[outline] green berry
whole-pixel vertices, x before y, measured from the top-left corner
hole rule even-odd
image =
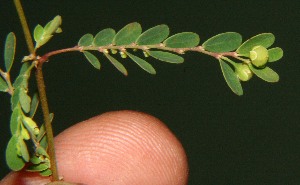
[[[268,61],[269,55],[268,56],[268,51],[265,47],[261,46],[255,46],[255,48],[254,46],[250,52],[250,59],[252,64],[257,67],[264,67],[265,65]]]
[[[243,81],[247,81],[251,79],[253,75],[253,72],[252,72],[247,64],[236,64],[235,68],[235,72],[240,80]]]

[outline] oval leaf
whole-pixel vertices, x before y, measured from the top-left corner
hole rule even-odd
[[[271,69],[272,68],[267,67],[260,69],[256,68],[252,65],[249,65],[250,68],[253,73],[263,80],[269,82],[278,82],[279,80],[279,76],[276,72]]]
[[[10,124],[10,130],[12,135],[16,134],[19,130],[20,125],[22,121],[21,120],[22,116],[22,112],[20,108],[20,106],[16,106],[13,111],[11,115]]]
[[[6,162],[9,168],[14,171],[18,171],[22,169],[25,165],[25,163],[23,159],[19,156],[18,155],[17,147],[18,139],[14,134],[10,140],[9,141],[6,150]]]
[[[112,44],[113,40],[115,36],[116,35],[115,30],[111,29],[112,28],[109,28],[105,29],[97,33],[94,39],[92,44],[96,46],[106,46]]]
[[[12,32],[10,32],[7,36],[6,38],[4,52],[4,58],[6,71],[9,72],[13,63],[15,54],[16,39],[14,33]]]
[[[239,95],[243,95],[243,90],[240,82],[237,76],[234,71],[227,63],[222,60],[219,60],[222,72],[226,82],[230,88],[235,94]]]
[[[143,69],[149,73],[152,74],[156,74],[156,72],[154,68],[153,68],[151,64],[150,64],[144,60],[136,56],[131,54],[128,52],[125,53],[137,64]]]
[[[30,160],[28,149],[26,144],[23,139],[19,138],[19,140],[18,140],[22,156],[25,162],[29,162],[29,158]]]
[[[151,56],[159,60],[166,62],[173,63],[178,63],[176,64],[182,63],[184,62],[184,58],[175,54],[167,52],[157,51],[152,51],[148,50],[147,53]]]
[[[49,168],[49,166],[48,165],[44,163],[40,163],[40,164],[30,166],[25,170],[27,171],[34,172],[38,172],[43,171]]]
[[[108,59],[120,72],[126,76],[128,75],[128,73],[125,67],[118,61],[110,55],[106,53],[103,54],[108,58]]]
[[[169,28],[168,26],[163,24],[164,25],[158,25],[147,30],[139,36],[136,42],[139,45],[152,45],[161,43],[164,40],[168,37],[169,33]]]
[[[142,29],[140,24],[136,22],[132,23],[131,23],[122,28],[115,36],[113,42],[116,45],[128,45],[134,43],[139,36],[141,35],[142,31]]]
[[[35,114],[39,104],[39,98],[37,93],[35,93],[32,98],[31,104],[31,108],[30,111],[29,116],[32,118]]]
[[[277,47],[276,48],[272,48],[268,50],[269,57],[268,62],[274,62],[280,60],[283,56],[283,50],[281,48]]]
[[[35,27],[34,32],[34,38],[35,42],[38,42],[36,43],[40,42],[41,38],[44,33],[44,28],[40,25],[39,24]]]
[[[24,111],[24,112],[28,113],[30,110],[31,99],[28,95],[25,89],[24,88],[20,88],[19,97],[20,104],[22,108]]]
[[[275,40],[275,36],[271,33],[264,33],[257,35],[251,38],[246,41],[237,49],[237,53],[243,56],[249,57],[249,53],[252,49],[253,47],[258,46],[260,45],[265,47],[266,48],[270,47],[274,42]]]
[[[232,51],[236,49],[241,45],[242,41],[242,37],[239,33],[233,32],[225,32],[227,33],[222,33],[210,38],[202,44],[203,48],[208,51],[213,52],[227,52]]]
[[[165,43],[166,47],[175,48],[187,48],[194,47],[198,45],[200,41],[198,34],[190,32],[183,32],[174,35],[168,38],[164,41],[164,45]]]
[[[93,35],[88,33],[88,34],[83,35],[80,39],[78,43],[79,46],[88,46],[92,45],[93,41]]]
[[[95,56],[91,53],[87,51],[85,51],[83,52],[88,61],[97,69],[100,69],[101,65],[99,61],[96,56]]]
[[[3,80],[1,76],[0,77],[0,91],[5,92],[9,91],[8,90],[8,86],[7,83]]]
[[[54,19],[47,23],[47,24],[44,29],[45,35],[51,35],[57,31],[62,23],[62,19],[61,16],[57,15],[58,16],[54,17]]]

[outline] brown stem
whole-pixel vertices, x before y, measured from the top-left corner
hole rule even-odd
[[[48,149],[50,160],[52,175],[52,180],[54,181],[58,181],[59,179],[58,173],[57,170],[56,158],[55,154],[54,141],[53,132],[51,123],[50,118],[49,108],[46,95],[45,86],[42,70],[42,64],[38,64],[36,71],[36,77],[37,83],[40,99],[42,110],[44,117],[45,127],[48,145]]]

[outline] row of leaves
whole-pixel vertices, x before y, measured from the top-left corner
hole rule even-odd
[[[39,104],[39,100],[36,93],[32,98],[28,95],[28,83],[32,69],[34,68],[34,64],[24,63],[21,68],[20,72],[16,79],[12,85],[13,90],[11,98],[11,105],[12,113],[10,121],[10,129],[12,136],[9,141],[6,150],[6,160],[7,164],[11,170],[18,171],[24,168],[25,164],[30,162],[32,164],[26,169],[29,171],[38,171],[41,175],[46,176],[52,175],[51,174],[49,157],[46,151],[47,145],[47,141],[45,135],[45,130],[43,125],[39,128],[37,124],[32,120]],[[12,66],[14,61],[16,43],[16,39],[14,33],[9,33],[6,39],[4,55],[5,71],[5,75],[9,75]],[[9,92],[9,85],[10,81],[5,80],[0,77],[0,91],[5,92]],[[29,140],[33,143],[34,147],[33,155],[30,155],[30,152],[28,148]]]

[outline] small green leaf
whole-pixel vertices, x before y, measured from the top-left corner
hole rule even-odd
[[[25,164],[24,160],[20,157],[18,156],[18,152],[17,147],[18,139],[14,134],[10,140],[9,141],[6,150],[6,162],[9,168],[14,171],[18,171],[22,169],[25,165]]]
[[[13,63],[15,54],[16,38],[13,32],[10,32],[7,36],[6,38],[4,52],[4,58],[6,71],[9,72]]]
[[[22,108],[25,111],[23,112],[29,113],[30,109],[31,99],[28,95],[25,89],[23,88],[21,88],[19,94],[19,98],[20,104]]]
[[[37,93],[36,92],[32,98],[31,104],[30,108],[31,107],[29,114],[30,117],[32,118],[35,114],[39,104],[39,98]]]
[[[112,44],[113,40],[115,36],[116,35],[115,30],[111,29],[112,28],[109,28],[105,29],[97,33],[94,39],[92,44],[95,46],[106,46]]]
[[[19,97],[20,92],[20,88],[16,88],[18,89],[15,89],[13,94],[11,98],[11,108],[13,111],[15,107],[19,104],[20,96]]]
[[[39,174],[42,176],[48,176],[52,175],[52,171],[50,169],[46,169],[46,170],[40,172]],[[62,180],[62,182],[63,182],[63,181]]]
[[[263,33],[258,35],[257,35],[251,38],[246,41],[236,50],[238,54],[242,55],[243,56],[249,57],[249,54],[253,47],[258,46],[262,46],[266,48],[270,47],[274,42],[275,40],[275,36],[271,33]]]
[[[46,157],[49,158],[49,157],[48,153],[47,153],[45,148],[43,148],[40,146],[36,148],[36,153],[37,155],[41,155]]]
[[[44,33],[44,28],[40,25],[39,24],[35,27],[34,32],[34,38],[35,42],[38,42],[36,43],[40,42],[41,39]]]
[[[96,56],[91,53],[87,51],[85,51],[83,52],[88,61],[97,69],[100,69],[101,65],[99,61]]]
[[[267,67],[260,69],[256,68],[252,65],[249,65],[250,68],[253,73],[263,80],[269,82],[278,82],[279,80],[279,76],[276,72],[271,69],[272,68]]]
[[[12,135],[17,134],[18,130],[19,132],[20,125],[22,122],[21,117],[22,119],[22,109],[21,111],[20,106],[16,106],[13,110],[12,115],[11,113],[10,126],[10,130]]]
[[[139,45],[152,45],[161,43],[164,40],[168,37],[169,33],[169,28],[167,25],[161,24],[163,25],[158,25],[147,30],[139,36],[136,42]]]
[[[114,44],[119,46],[120,45],[128,45],[134,43],[139,36],[141,35],[142,31],[141,25],[139,23],[136,22],[128,24],[119,31],[115,36],[113,40],[113,42]]]
[[[168,38],[164,41],[164,45],[165,43],[166,47],[175,48],[187,48],[194,47],[198,45],[200,41],[198,34],[190,32],[183,32],[174,35]]]
[[[51,35],[55,33],[62,23],[62,19],[61,16],[57,15],[58,16],[54,17],[54,19],[47,24],[44,29],[45,35]]]
[[[243,90],[240,82],[237,76],[232,68],[224,61],[220,59],[221,60],[219,60],[222,72],[226,82],[230,88],[235,94],[239,95],[243,95]]]
[[[128,75],[128,73],[125,67],[118,61],[110,55],[106,53],[103,54],[108,58],[108,59],[120,72],[126,76]]]
[[[79,46],[88,46],[92,45],[93,41],[93,35],[88,33],[88,34],[83,35],[80,39],[78,43]]]
[[[32,65],[27,62],[23,64],[21,68],[19,76],[17,78],[13,84],[13,86],[15,89],[22,88],[20,87],[27,89],[28,87],[28,80],[30,76],[32,68],[35,66],[33,65]]]
[[[40,164],[30,166],[25,170],[27,171],[34,172],[38,172],[43,171],[49,168],[49,166],[48,165],[44,163],[40,163]]]
[[[212,37],[203,43],[202,46],[203,46],[205,50],[212,52],[227,52],[232,51],[236,49],[241,45],[242,41],[242,37],[239,33],[233,32],[225,32],[227,33],[222,33]]]
[[[8,87],[7,83],[3,80],[1,76],[0,77],[0,91],[5,92],[7,92],[9,88]]]
[[[156,72],[154,68],[153,68],[151,64],[150,64],[144,60],[136,56],[131,54],[128,52],[125,53],[137,64],[143,69],[149,73],[152,74],[156,74]]]
[[[34,157],[33,155],[30,159],[30,162],[33,164],[40,164],[42,161],[40,158],[34,155]]]
[[[22,138],[19,138],[18,141],[21,151],[22,156],[25,162],[29,162],[29,158],[30,160],[28,149],[26,144]]]
[[[151,56],[159,60],[166,62],[180,64],[178,63],[182,63],[184,62],[184,58],[182,58],[182,57],[172,53],[159,51],[152,51],[148,50],[147,53]]]
[[[283,56],[283,50],[281,48],[277,47],[273,48],[272,48],[268,50],[269,57],[268,62],[274,62],[280,60]]]

